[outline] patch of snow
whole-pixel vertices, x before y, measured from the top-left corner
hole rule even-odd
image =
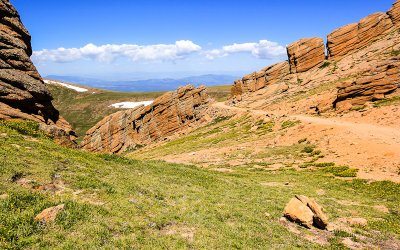
[[[50,84],[55,84],[63,86],[67,88],[73,89],[74,90],[78,92],[87,92],[88,90],[86,89],[74,86],[64,83],[56,81],[48,80],[43,80],[45,83]]]
[[[120,108],[128,109],[132,109],[141,105],[143,105],[147,106],[153,103],[153,101],[143,101],[141,102],[126,102],[116,103],[109,106],[109,107]]]

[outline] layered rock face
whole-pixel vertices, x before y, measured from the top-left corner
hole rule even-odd
[[[118,112],[106,117],[87,132],[85,137],[81,144],[82,148],[88,151],[97,152],[103,152],[120,153],[139,145],[147,144],[174,134],[188,127],[201,120],[205,115],[205,111],[208,107],[209,99],[206,88],[203,86],[196,88],[189,84],[188,86],[179,88],[177,91],[169,92],[158,98],[150,105],[146,107],[142,105],[134,109]]]
[[[398,56],[381,62],[373,67],[368,71],[364,73],[359,77],[354,80],[341,83],[338,87],[337,99],[335,100],[334,105],[338,111],[346,111],[354,107],[358,107],[364,105],[366,102],[385,99],[385,95],[394,91],[400,87],[400,56]]]
[[[0,120],[13,119],[26,119],[35,121],[39,123],[42,130],[54,136],[56,141],[61,144],[67,146],[74,146],[76,137],[70,125],[64,119],[59,116],[59,112],[54,108],[51,102],[52,98],[50,93],[30,59],[32,53],[31,42],[31,36],[22,23],[18,13],[8,0],[0,0],[0,105]]]
[[[350,24],[336,30],[329,34],[327,40],[327,45],[328,55],[329,59],[336,60],[363,47],[376,39],[380,38],[387,31],[393,27],[392,19],[387,14],[379,12],[362,19],[359,23],[354,24]]]
[[[245,93],[250,92],[254,92],[263,88],[280,80],[284,75],[289,74],[289,63],[286,61],[274,64],[263,69],[261,71],[255,72],[244,77],[240,80],[235,80],[234,84],[231,90],[232,96],[239,96]]]
[[[397,0],[393,5],[393,6],[387,13],[390,17],[393,23],[393,24],[398,25],[400,24],[400,0]]]
[[[323,38],[313,37],[315,38],[305,38],[298,41],[287,46],[287,51],[290,67],[290,73],[302,73],[322,64],[325,59],[325,46]]]

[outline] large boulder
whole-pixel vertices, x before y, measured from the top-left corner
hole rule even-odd
[[[393,27],[392,21],[388,15],[382,12],[378,12],[368,16],[364,18],[358,23],[350,24],[342,27],[334,31],[327,36],[327,44],[328,58],[335,60],[339,59],[348,54],[354,52],[375,40],[381,37],[389,30]]]
[[[390,93],[399,88],[400,70],[400,56],[397,56],[379,63],[373,66],[359,77],[358,77],[353,80],[343,82],[338,85],[338,90],[337,97],[334,103],[336,110],[340,112],[346,111],[354,107],[358,107],[362,106],[367,102],[385,99],[385,95]]]
[[[295,198],[292,198],[286,206],[283,213],[285,217],[305,227],[309,228],[313,225],[321,229],[326,229],[328,223],[328,219],[326,215],[322,211],[321,206],[316,203],[315,200],[302,195],[295,195]]]
[[[76,136],[70,125],[60,116],[58,111],[51,105],[52,97],[47,87],[30,59],[32,53],[31,42],[31,36],[22,23],[18,13],[8,0],[0,0],[0,105],[0,120],[13,119],[24,119],[36,121],[40,124],[40,128],[46,132],[56,137],[56,141],[67,146],[75,146],[74,140]]]
[[[120,111],[104,118],[104,119],[87,131],[86,135],[80,146],[87,151],[107,153],[121,153],[138,145],[147,144],[174,134],[181,131],[197,122],[200,122],[205,116],[205,112],[208,106],[209,100],[206,87],[203,86],[196,88],[190,84],[185,87],[181,87],[176,91],[169,92],[158,98],[150,105],[146,107],[143,105],[131,110]]]
[[[322,65],[326,57],[325,54],[325,47],[323,38],[315,37],[313,38],[305,38],[291,44],[287,47],[287,51],[290,67],[290,73],[300,73],[305,72],[315,67]]]
[[[387,13],[390,17],[393,23],[393,24],[398,25],[400,24],[400,0],[397,0],[393,5],[392,7]]]

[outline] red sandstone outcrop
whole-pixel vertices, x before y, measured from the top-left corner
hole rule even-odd
[[[267,67],[257,72],[248,75],[242,78],[242,80],[235,80],[234,84],[231,90],[232,96],[239,96],[245,93],[250,92],[254,92],[263,88],[280,80],[285,75],[289,74],[289,63],[286,61],[277,63]]]
[[[66,146],[75,146],[74,140],[76,136],[71,127],[63,118],[59,116],[59,112],[54,108],[51,102],[52,98],[50,93],[30,59],[32,53],[31,42],[31,36],[22,23],[18,13],[8,0],[0,0],[0,83],[0,120],[15,119],[23,119],[32,120],[38,122],[42,130],[51,135],[55,136],[55,140],[59,143]]]
[[[196,88],[190,84],[185,87],[181,87],[177,91],[169,92],[158,98],[150,105],[146,107],[142,105],[134,109],[118,112],[106,117],[87,132],[85,137],[81,144],[82,149],[94,152],[101,152],[120,153],[136,146],[150,143],[174,134],[202,120],[206,116],[204,111],[208,108],[209,99],[206,88],[203,86]]]
[[[315,38],[305,38],[293,43],[287,47],[287,51],[290,67],[290,73],[301,73],[309,70],[315,67],[322,65],[326,57],[325,54],[325,47],[324,43],[323,38],[313,37]]]
[[[296,88],[286,85],[299,83],[306,88],[299,91],[307,91],[307,85],[317,85],[325,83],[329,84],[340,78],[351,79],[339,84],[337,93],[333,90],[323,96],[319,96],[316,107],[317,112],[326,112],[335,107],[337,111],[345,111],[355,107],[363,106],[366,102],[384,99],[386,95],[399,88],[398,59],[394,58],[387,60],[389,54],[396,55],[400,48],[392,44],[391,51],[386,51],[376,55],[375,51],[382,50],[384,45],[376,46],[375,50],[369,50],[355,61],[347,55],[354,55],[370,46],[377,43],[384,44],[376,40],[388,35],[388,41],[396,37],[396,30],[400,25],[400,0],[397,0],[387,13],[378,12],[365,17],[357,23],[347,25],[334,31],[328,35],[327,42],[328,58],[331,62],[345,57],[346,64],[337,60],[333,67],[328,63],[319,70],[317,66],[322,65],[325,60],[325,49],[322,38],[310,38],[302,39],[288,46],[287,51],[289,59],[289,64],[285,63],[275,64],[260,71],[249,75],[240,80],[236,80],[232,88],[232,103],[239,101],[247,101],[241,96],[245,93],[251,93],[275,83],[280,84],[257,94],[269,93],[270,98],[276,97],[277,90],[293,92]],[[361,77],[354,76],[361,73]],[[290,67],[290,72],[286,67]],[[363,61],[367,62],[362,65]]]
[[[400,24],[400,0],[397,0],[393,5],[393,6],[387,13],[390,17],[393,23],[393,24],[398,25]]]
[[[380,13],[375,13],[364,18],[358,23],[354,24],[350,24],[336,30],[329,34],[327,40],[327,45],[328,55],[329,59],[336,60],[363,47],[376,39],[381,37],[389,30],[394,26],[391,19],[387,14],[379,12]]]
[[[400,56],[398,56],[381,62],[373,67],[368,71],[364,73],[359,77],[354,80],[341,83],[338,87],[338,91],[337,98],[334,103],[335,106],[338,111],[346,111],[354,107],[359,107],[367,103],[365,102],[385,99],[385,95],[390,93],[399,88],[400,82],[399,83],[400,75]]]

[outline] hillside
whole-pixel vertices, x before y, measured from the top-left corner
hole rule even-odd
[[[233,172],[228,172],[160,161],[139,161],[119,156],[89,153],[60,147],[38,130],[34,122],[0,122],[0,156],[1,160],[0,183],[0,248],[7,248],[152,248],[305,248],[344,247],[341,240],[354,247],[393,249],[400,247],[399,216],[398,200],[400,196],[399,185],[391,182],[368,182],[364,180],[334,177],[331,173],[339,173],[333,167],[299,170],[288,166],[275,170],[270,166],[255,162],[246,167],[236,166]],[[324,207],[330,221],[336,225],[334,232],[305,228],[280,220],[284,206],[298,192],[314,198]],[[64,204],[53,223],[39,223],[33,218],[44,209]],[[368,220],[368,226],[349,226],[345,221],[351,217],[361,217]],[[303,152],[307,146],[302,144],[286,151]],[[215,120],[217,125],[225,121]]]
[[[43,80],[29,58],[31,54],[30,36],[22,24],[16,11],[7,0],[0,0],[1,23],[0,34],[5,47],[0,49],[0,119],[0,249],[129,249],[342,249],[400,249],[400,43],[400,0],[387,12],[374,13],[353,24],[338,28],[327,35],[327,44],[322,37],[303,38],[287,46],[288,60],[268,66],[234,81],[232,86],[209,87],[188,85],[169,92],[116,92],[49,80]],[[82,140],[78,147],[73,127]],[[117,108],[122,106],[124,102],[129,102],[128,109]],[[146,102],[146,106],[133,106],[138,103]]]
[[[47,86],[54,98],[53,102],[55,107],[59,110],[62,116],[72,125],[78,136],[78,141],[82,140],[86,132],[103,118],[116,112],[122,110],[114,107],[110,107],[112,104],[124,102],[137,102],[153,100],[165,93],[166,92],[142,92],[138,93],[130,92],[117,92],[93,88],[67,83],[67,84],[89,90],[85,92],[79,92],[69,88],[55,84],[48,84]],[[230,95],[230,85],[224,86],[208,87],[208,92],[211,97],[219,101],[227,100]]]

